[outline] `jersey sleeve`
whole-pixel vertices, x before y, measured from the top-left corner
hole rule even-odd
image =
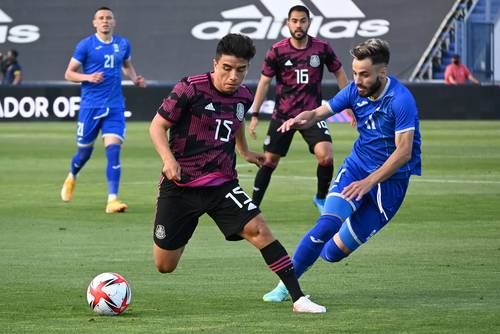
[[[277,64],[276,60],[276,55],[273,48],[270,48],[266,53],[265,59],[262,65],[262,68],[261,73],[266,76],[270,77],[274,77],[276,73],[277,66],[275,65]]]
[[[168,96],[168,97],[164,99],[159,109],[158,110],[158,114],[164,118],[169,122],[174,123],[180,119],[183,113],[189,107],[191,98],[194,94],[194,87],[187,82],[187,80],[183,79],[176,84]]]
[[[338,92],[336,95],[327,102],[327,105],[330,110],[331,113],[334,114],[342,112],[344,109],[351,108],[352,105],[351,100],[351,91],[352,83],[351,83]]]
[[[325,64],[328,70],[332,73],[333,73],[339,70],[342,66],[342,64],[340,60],[336,55],[334,51],[328,43],[326,46],[325,54],[326,54],[325,60]]]
[[[417,115],[418,113],[416,103],[412,96],[410,94],[406,94],[402,96],[395,98],[392,103],[392,108],[395,118],[395,133],[401,133],[416,129]]]
[[[80,41],[77,45],[73,54],[72,59],[78,60],[77,61],[81,64],[83,64],[85,62],[87,55],[87,39]]]

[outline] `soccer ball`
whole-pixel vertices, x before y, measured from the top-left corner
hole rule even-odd
[[[118,315],[125,311],[131,302],[131,290],[128,283],[121,275],[114,273],[102,273],[94,278],[89,285],[87,291],[87,300],[90,307],[94,312],[100,315]]]

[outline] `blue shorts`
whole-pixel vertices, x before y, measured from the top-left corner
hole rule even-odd
[[[354,199],[349,202],[354,211],[345,222],[356,240],[360,244],[364,243],[386,225],[394,216],[400,207],[404,199],[410,178],[404,178],[402,179],[389,179],[373,187],[370,192],[366,194],[358,202]],[[335,180],[327,196],[324,209],[323,214],[335,214],[331,208],[332,208],[335,197],[339,197],[343,189],[354,181],[359,181],[369,174],[355,166],[347,164],[341,166]]]
[[[126,130],[124,108],[84,108],[79,111],[77,127],[77,144],[80,146],[87,146],[93,144],[98,135],[100,129],[103,137],[112,136],[119,138],[123,142],[125,138],[125,132]]]

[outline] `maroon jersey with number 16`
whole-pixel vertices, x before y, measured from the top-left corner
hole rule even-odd
[[[337,71],[342,65],[329,44],[325,41],[314,37],[308,36],[308,43],[306,49],[297,49],[292,46],[289,39],[285,39],[275,44],[268,50],[262,68],[262,74],[269,77],[276,77],[276,93],[275,106],[273,114],[273,119],[287,120],[296,116],[301,112],[305,110],[310,110],[320,106],[322,100],[321,91],[321,85],[324,65],[332,73]]]

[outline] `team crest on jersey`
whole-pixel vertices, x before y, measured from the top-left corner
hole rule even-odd
[[[113,46],[114,52],[119,52],[119,48],[118,44],[114,43]]]
[[[156,238],[160,239],[164,239],[166,236],[165,227],[162,225],[157,225],[155,230],[155,234]]]
[[[238,103],[236,107],[236,117],[237,117],[239,121],[243,121],[244,115],[245,114],[244,105],[242,103]]]
[[[321,66],[320,65],[320,59],[318,55],[312,55],[310,58],[310,66],[315,67]]]

